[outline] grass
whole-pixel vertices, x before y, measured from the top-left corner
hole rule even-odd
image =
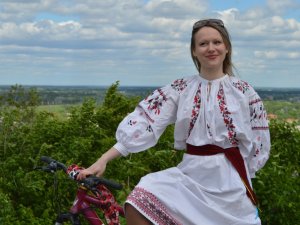
[[[41,105],[37,107],[37,111],[40,112],[45,111],[43,112],[48,112],[54,114],[54,116],[58,118],[59,119],[63,120],[67,118],[71,107],[77,106],[75,105]]]

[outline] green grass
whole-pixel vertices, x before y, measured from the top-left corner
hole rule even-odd
[[[37,107],[38,112],[48,112],[54,114],[54,116],[58,118],[63,120],[67,118],[71,107],[77,106],[75,105],[41,105]]]

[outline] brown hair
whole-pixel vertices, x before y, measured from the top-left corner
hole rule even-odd
[[[220,34],[228,51],[224,60],[223,65],[223,73],[227,74],[231,76],[234,76],[233,70],[234,66],[233,65],[231,55],[232,57],[232,47],[231,43],[230,36],[222,21],[220,20],[222,24],[216,23],[215,21],[217,20],[213,19],[207,19],[209,20],[205,20],[196,22],[193,28],[192,33],[190,48],[191,56],[196,67],[200,74],[201,70],[201,65],[198,59],[193,55],[193,51],[195,50],[195,34],[202,28],[206,26],[206,27],[210,27],[216,29]],[[202,22],[200,26],[195,26],[198,22]]]

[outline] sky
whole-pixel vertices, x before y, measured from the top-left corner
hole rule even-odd
[[[0,0],[0,85],[80,85],[107,86],[119,81],[121,86],[163,86],[178,78],[198,74],[191,58],[189,49],[192,24],[198,20],[208,18],[218,18],[223,20],[231,36],[233,48],[233,60],[236,70],[236,76],[256,87],[280,87],[300,88],[300,0],[196,0],[13,0]]]

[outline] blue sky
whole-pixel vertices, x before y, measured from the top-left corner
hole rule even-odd
[[[273,0],[225,0],[146,0],[108,0],[104,1],[84,0],[0,0],[0,85],[94,85],[99,86],[112,84],[118,80],[122,86],[162,86],[180,77],[192,75],[197,73],[190,57],[189,44],[192,24],[199,19],[213,17],[222,19],[231,34],[233,49],[233,60],[239,77],[256,87],[300,87],[300,0],[287,0],[283,1]]]

